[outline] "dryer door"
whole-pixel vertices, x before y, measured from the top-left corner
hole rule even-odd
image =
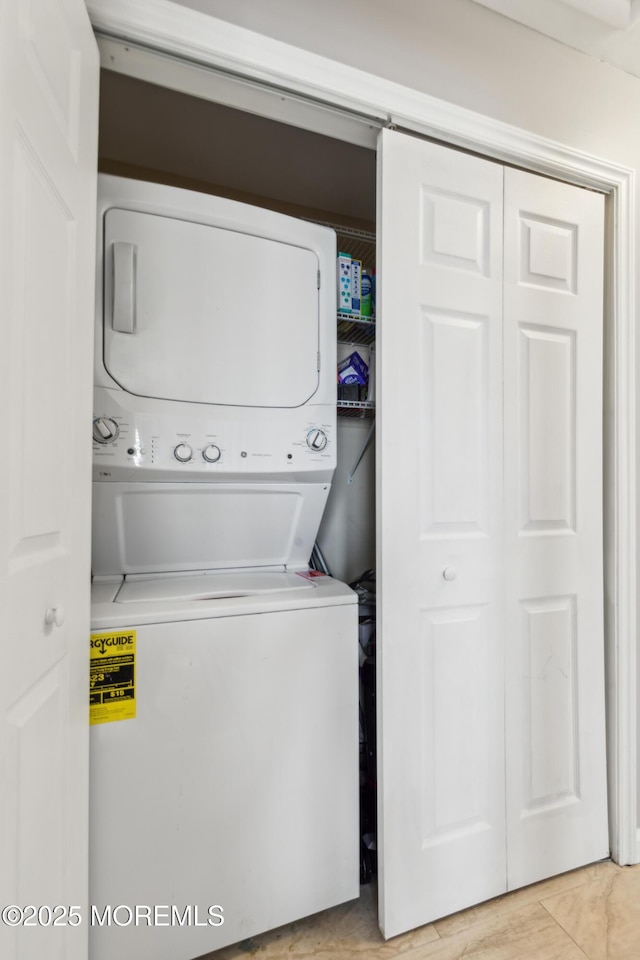
[[[126,392],[145,397],[202,403],[257,407],[297,407],[308,401],[318,388],[319,315],[318,256],[310,249],[225,228],[113,207],[105,214],[104,339],[104,363],[109,374]]]

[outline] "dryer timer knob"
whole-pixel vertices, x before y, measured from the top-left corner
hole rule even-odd
[[[93,440],[101,444],[108,444],[113,442],[117,439],[119,432],[119,427],[116,421],[110,418],[102,417],[98,417],[93,420]]]
[[[324,450],[328,443],[328,438],[326,433],[321,429],[313,428],[307,434],[306,441],[310,450],[315,451],[320,451]]]

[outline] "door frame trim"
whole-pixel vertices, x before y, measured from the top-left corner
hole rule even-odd
[[[176,61],[192,66],[201,97],[203,68],[238,80],[256,91],[255,112],[262,112],[257,101],[266,88],[304,103],[307,118],[309,104],[318,104],[318,130],[326,133],[327,107],[342,115],[343,138],[349,139],[347,117],[352,116],[354,142],[362,142],[363,121],[374,130],[388,124],[536,172],[607,193],[606,258],[604,438],[604,541],[608,767],[611,853],[616,862],[626,864],[640,862],[640,833],[637,820],[636,545],[635,291],[634,286],[635,171],[371,74],[164,0],[85,0],[95,31],[122,42],[120,63],[107,62],[103,65],[171,88]],[[137,44],[153,55],[135,59],[126,43]],[[189,92],[188,72],[181,81]],[[217,99],[212,77],[211,99]]]

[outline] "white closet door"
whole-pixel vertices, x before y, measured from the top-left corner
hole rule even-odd
[[[380,925],[388,937],[504,891],[505,883],[502,459],[502,167],[385,129],[379,143],[380,288],[378,461],[379,677],[378,697]]]
[[[25,928],[0,925],[0,957],[27,959],[84,960],[87,951],[88,677],[92,348],[99,58],[83,0],[0,0],[0,289],[2,293],[2,336],[0,342],[0,405],[4,415],[5,453],[0,481],[0,599],[4,616],[0,647],[0,904],[78,906],[84,911],[82,926]]]
[[[603,196],[512,169],[505,172],[505,264],[504,339],[506,604],[506,742],[507,746],[508,888],[521,886],[608,855],[605,747],[602,511],[602,402]]]

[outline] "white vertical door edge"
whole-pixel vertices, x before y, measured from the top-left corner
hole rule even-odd
[[[56,955],[61,960],[85,960],[87,953],[88,846],[88,651],[90,571],[91,409],[98,86],[99,66],[97,50],[83,0],[1,0],[0,11],[0,287],[4,299],[0,352],[0,397],[5,429],[4,461],[0,481],[0,597],[4,618],[1,637],[0,723],[0,904],[43,905],[39,929],[0,925],[0,956],[26,958]],[[75,907],[74,916],[63,929],[51,930],[47,907]]]
[[[606,212],[607,234],[605,287],[604,442],[604,502],[605,636],[607,693],[607,750],[611,855],[621,865],[640,863],[640,823],[638,783],[640,742],[638,705],[637,604],[638,595],[637,518],[636,414],[635,251],[635,173],[630,170],[611,170],[609,208]]]

